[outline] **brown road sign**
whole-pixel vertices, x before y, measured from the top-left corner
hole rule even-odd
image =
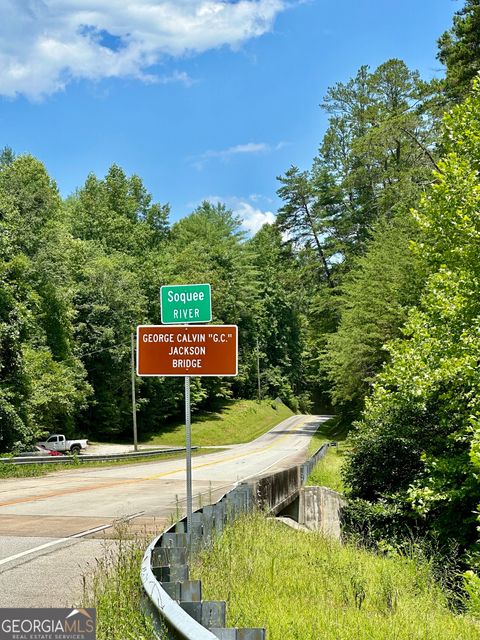
[[[171,326],[158,325],[145,325],[137,327],[137,375],[142,376],[233,376],[237,375],[238,363],[238,329],[236,325]]]

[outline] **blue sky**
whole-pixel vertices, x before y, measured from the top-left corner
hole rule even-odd
[[[156,201],[171,203],[173,221],[189,213],[203,198],[220,199],[245,218],[245,227],[253,232],[262,221],[270,220],[278,205],[276,177],[292,164],[309,168],[327,124],[319,105],[329,85],[349,79],[363,63],[375,67],[391,57],[401,58],[427,78],[443,74],[436,57],[436,39],[451,23],[453,13],[464,3],[449,0],[153,0],[0,0],[0,146],[10,145],[16,153],[31,153],[43,161],[65,197],[82,184],[90,171],[102,177],[113,162],[140,176]]]

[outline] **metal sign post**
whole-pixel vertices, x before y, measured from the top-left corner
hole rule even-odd
[[[135,337],[133,333],[131,335],[131,373],[132,395],[132,404],[133,426],[134,452],[138,451],[137,430],[136,407],[136,400],[135,377]]]
[[[211,293],[209,284],[162,286],[161,291],[161,315],[162,325],[137,325],[137,376],[184,377],[185,383],[186,468],[187,521],[187,532],[191,532],[193,507],[192,490],[191,433],[191,399],[190,376],[236,376],[238,372],[238,327],[234,325],[207,325],[193,324],[211,321]],[[132,382],[132,394],[135,389]]]
[[[185,375],[185,414],[186,436],[186,482],[187,504],[187,532],[191,532],[193,504],[192,495],[192,472],[191,449],[191,415],[190,392],[190,377]]]

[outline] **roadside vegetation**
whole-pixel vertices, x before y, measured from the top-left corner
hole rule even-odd
[[[138,535],[132,538],[128,530],[128,525],[116,525],[114,541],[106,541],[103,557],[96,560],[89,573],[84,576],[84,591],[82,601],[79,606],[96,608],[97,620],[97,640],[157,640],[152,623],[143,610],[141,598],[142,590],[140,576],[141,561],[146,547],[150,541],[146,536]],[[167,640],[167,634],[157,630],[163,640]]]
[[[308,478],[306,484],[312,486],[325,486],[341,493],[344,491],[344,486],[341,471],[344,460],[344,455],[346,450],[345,439],[348,433],[348,427],[340,420],[339,416],[335,416],[330,419],[321,425],[310,441],[308,452],[310,455],[316,452],[324,443],[336,443],[336,446],[330,446],[326,454],[317,464]]]
[[[330,447],[325,455],[317,464],[308,478],[306,484],[310,486],[324,486],[343,494],[344,486],[341,474],[341,470],[344,460],[344,453],[343,448],[339,445],[336,447]]]
[[[18,155],[7,146],[0,153],[0,450],[20,452],[50,431],[117,441],[131,436],[131,335],[136,325],[159,322],[158,289],[161,284],[207,282],[212,285],[214,322],[239,325],[239,374],[234,379],[192,377],[193,442],[198,445],[223,445],[249,441],[292,412],[334,411],[339,418],[322,428],[311,447],[326,439],[340,441],[352,424],[342,475],[348,504],[344,511],[345,529],[373,548],[404,548],[413,535],[447,567],[453,555],[458,561],[450,573],[458,598],[469,592],[471,609],[480,612],[480,549],[479,535],[480,485],[480,213],[480,0],[462,0],[449,29],[438,39],[438,58],[445,67],[445,77],[427,81],[400,59],[388,59],[372,69],[364,63],[350,79],[342,78],[327,90],[322,105],[329,123],[309,168],[287,167],[278,179],[280,204],[273,224],[266,224],[252,237],[247,237],[240,218],[224,204],[205,201],[175,223],[169,222],[170,206],[154,201],[140,178],[113,164],[103,178],[90,174],[72,195],[64,199],[42,162],[30,155]],[[158,444],[183,444],[184,379],[151,377],[136,380],[139,439]],[[280,398],[287,406],[255,405],[258,366],[262,398]],[[13,473],[42,474],[42,468]],[[330,472],[338,461],[329,453]]]
[[[283,403],[265,399],[260,402],[253,400],[239,400],[228,402],[219,412],[203,412],[192,417],[192,445],[202,446],[223,445],[235,444],[248,442],[258,437],[285,419],[293,415],[292,410]],[[144,443],[156,445],[184,446],[185,440],[185,424],[180,422],[151,437]]]
[[[434,580],[429,562],[424,559],[413,559],[401,554],[383,557],[349,544],[344,546],[317,533],[297,532],[258,513],[244,517],[228,528],[212,547],[198,557],[193,567],[193,577],[202,579],[205,599],[226,599],[228,624],[232,626],[266,626],[269,640],[297,639],[302,640],[388,640],[479,640],[480,623],[467,616],[454,614],[449,610],[446,597]]]

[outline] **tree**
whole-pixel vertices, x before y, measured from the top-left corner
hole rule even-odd
[[[74,352],[72,322],[73,310],[68,289],[62,279],[56,281],[51,264],[43,259],[53,242],[50,232],[58,222],[60,201],[56,187],[41,163],[30,156],[20,156],[14,159],[10,156],[0,169],[0,399],[0,446],[4,449],[18,449],[30,443],[44,433],[59,427],[68,430],[73,428],[74,417],[90,391],[85,382],[85,372]]]
[[[329,260],[331,256],[325,243],[325,237],[331,229],[329,225],[335,205],[335,188],[325,173],[317,175],[315,180],[309,172],[300,172],[297,167],[293,166],[284,175],[277,178],[283,186],[276,191],[285,203],[278,211],[276,223],[280,231],[292,242],[299,246],[312,246],[317,255],[322,267],[323,277],[330,288],[334,286]]]
[[[437,57],[446,67],[445,90],[448,97],[455,102],[461,101],[467,95],[471,88],[473,79],[480,73],[480,0],[465,0],[464,6],[454,14],[452,27],[441,36],[438,41],[439,50]]]
[[[382,346],[400,331],[408,306],[416,301],[415,276],[415,260],[408,250],[412,226],[407,220],[409,211],[432,180],[432,168],[438,168],[436,161],[438,133],[435,118],[437,107],[434,100],[436,86],[423,82],[417,72],[409,70],[403,61],[392,58],[372,71],[366,66],[361,67],[354,78],[345,83],[338,83],[329,89],[322,106],[330,115],[328,127],[311,170],[303,172],[293,166],[279,179],[282,185],[277,192],[284,202],[279,210],[276,223],[286,242],[292,244],[303,273],[302,284],[309,292],[304,298],[308,329],[307,347],[304,353],[309,384],[315,380],[324,405],[328,391],[341,411],[356,416],[363,405],[363,396],[387,355]],[[364,262],[362,257],[366,252],[370,254]]]
[[[130,390],[130,336],[137,324],[158,321],[158,288],[162,279],[162,250],[168,238],[168,206],[153,203],[140,178],[135,175],[128,177],[118,165],[112,165],[103,180],[90,175],[81,189],[64,204],[64,216],[67,233],[56,241],[65,257],[63,262],[51,253],[47,260],[57,265],[56,273],[61,273],[71,290],[75,316],[74,338],[78,354],[86,370],[93,393],[90,402],[78,416],[79,426],[85,431],[112,437],[129,432],[131,419]],[[164,397],[165,405],[159,415],[164,417],[172,405],[171,399]],[[148,396],[138,398],[141,411],[148,403]],[[154,382],[141,385],[140,390],[154,386]]]
[[[92,174],[88,176],[84,186],[72,197],[68,200],[66,210],[70,229],[74,237],[94,241],[107,247],[109,251],[118,251],[132,255],[144,255],[146,250],[158,247],[165,239],[168,233],[168,224],[169,206],[152,203],[152,197],[147,192],[140,178],[134,175],[128,178],[120,166],[113,164],[104,179],[99,179]]]
[[[2,168],[11,165],[15,159],[15,155],[13,151],[10,147],[6,146],[1,150],[0,155],[0,168]]]
[[[423,82],[417,72],[409,70],[402,60],[392,59],[384,63],[371,73],[366,65],[360,68],[355,78],[346,83],[338,83],[328,91],[322,107],[331,114],[330,123],[314,163],[313,176],[327,172],[341,194],[336,196],[337,209],[331,234],[335,240],[338,252],[343,256],[348,271],[349,258],[362,253],[378,222],[384,218],[392,218],[399,207],[404,211],[415,204],[420,194],[431,178],[431,170],[435,166],[434,149],[436,134],[430,99],[436,88]]]
[[[257,340],[261,363],[262,395],[268,397],[281,397],[284,402],[296,408],[298,398],[303,399],[302,410],[308,409],[304,398],[307,387],[303,358],[306,338],[306,325],[302,312],[304,301],[299,285],[300,273],[291,248],[283,244],[281,234],[278,228],[272,225],[264,225],[248,243],[248,249],[258,284],[258,289],[256,299],[251,300],[251,322],[253,326],[248,332],[249,343],[243,354],[243,369],[247,374],[242,392],[251,396],[256,395],[256,368]]]
[[[419,252],[413,252],[410,247],[413,238],[418,237],[418,228],[409,212],[400,212],[391,220],[385,220],[378,225],[364,255],[359,258],[342,283],[340,301],[340,321],[337,331],[328,336],[324,359],[324,365],[329,373],[333,403],[345,414],[358,416],[376,375],[388,357],[385,343],[401,336],[401,329],[406,320],[409,309],[417,304],[426,276],[422,258]]]
[[[42,241],[44,226],[58,214],[60,206],[60,199],[56,185],[53,180],[49,177],[45,168],[41,162],[29,155],[19,156],[12,161],[11,154],[7,153],[7,159],[0,170],[0,188],[14,203],[16,214],[10,230],[13,242],[17,250],[31,256],[37,251]]]
[[[377,504],[398,504],[406,517],[414,517],[427,535],[433,535],[448,550],[453,539],[462,551],[473,550],[476,538],[475,513],[480,497],[478,477],[478,446],[480,427],[480,376],[478,365],[480,354],[478,335],[480,328],[480,268],[478,258],[480,247],[480,223],[478,213],[480,206],[480,82],[476,82],[472,96],[445,116],[443,141],[445,153],[435,177],[436,181],[422,199],[416,214],[423,235],[418,245],[431,270],[419,306],[411,311],[404,329],[404,337],[387,345],[391,360],[378,377],[352,441],[353,447],[346,473],[352,496]],[[471,563],[472,559],[464,555],[465,564]]]
[[[130,431],[131,419],[130,376],[130,354],[131,334],[135,326],[145,322],[146,301],[142,291],[140,276],[135,272],[133,259],[121,254],[106,255],[96,247],[88,243],[82,247],[82,251],[72,256],[72,266],[76,263],[76,269],[71,268],[77,279],[74,303],[76,311],[75,338],[80,357],[88,375],[88,381],[93,389],[93,399],[79,417],[79,424],[86,432],[110,436],[121,435]]]
[[[22,343],[28,318],[28,314],[23,293],[27,285],[25,276],[26,258],[15,259],[13,245],[11,239],[11,221],[17,214],[11,198],[0,189],[0,360],[0,447],[4,452],[27,440],[32,436],[26,402],[28,391],[22,355]]]

